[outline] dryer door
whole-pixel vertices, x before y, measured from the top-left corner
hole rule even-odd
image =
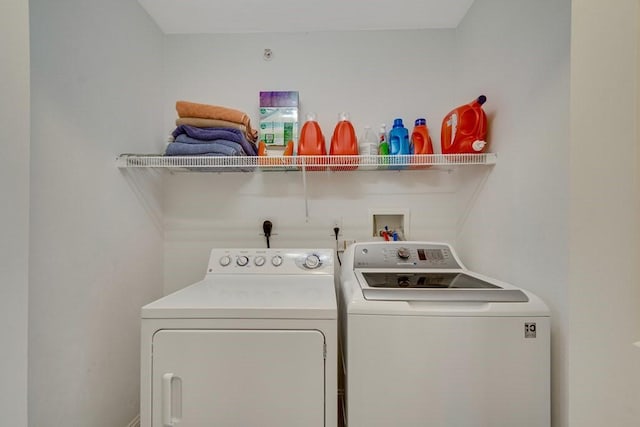
[[[152,412],[152,427],[172,426],[189,427],[215,426],[276,427],[324,427],[324,378],[325,374],[324,337],[318,330],[160,330],[153,337]]]

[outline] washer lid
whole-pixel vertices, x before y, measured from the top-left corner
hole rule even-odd
[[[275,276],[277,275],[245,277],[235,275],[219,276],[209,276],[202,281],[166,296],[143,307],[141,311],[142,318],[222,318],[303,319],[337,319],[335,290],[333,276],[327,275]]]
[[[488,282],[465,272],[455,271],[431,272],[402,271],[400,272],[362,272],[357,275],[364,298],[368,300],[409,301],[465,301],[488,302],[526,302],[530,299],[519,289]]]

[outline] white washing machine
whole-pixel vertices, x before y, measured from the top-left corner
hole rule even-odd
[[[424,242],[377,242],[353,244],[345,253],[341,269],[339,303],[343,364],[346,380],[347,426],[354,427],[548,427],[550,423],[550,314],[544,303],[532,293],[467,270],[449,245]]]
[[[333,250],[275,249],[212,249],[205,279],[142,307],[141,404],[141,427],[177,426],[184,427],[223,426],[236,427],[335,427],[337,422],[337,313],[334,278]]]

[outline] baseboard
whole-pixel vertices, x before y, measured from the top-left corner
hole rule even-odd
[[[126,426],[129,427],[140,427],[140,416],[138,415]]]

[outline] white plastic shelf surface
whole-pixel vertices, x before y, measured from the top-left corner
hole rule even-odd
[[[479,154],[443,154],[421,155],[387,155],[329,156],[268,156],[264,157],[246,156],[222,157],[198,156],[172,156],[141,154],[122,154],[117,159],[117,167],[122,168],[155,168],[178,169],[189,171],[244,171],[248,172],[260,170],[281,171],[293,171],[297,170],[312,171],[389,170],[423,169],[433,166],[443,166],[450,167],[466,165],[491,165],[497,162],[497,153],[481,153]]]

